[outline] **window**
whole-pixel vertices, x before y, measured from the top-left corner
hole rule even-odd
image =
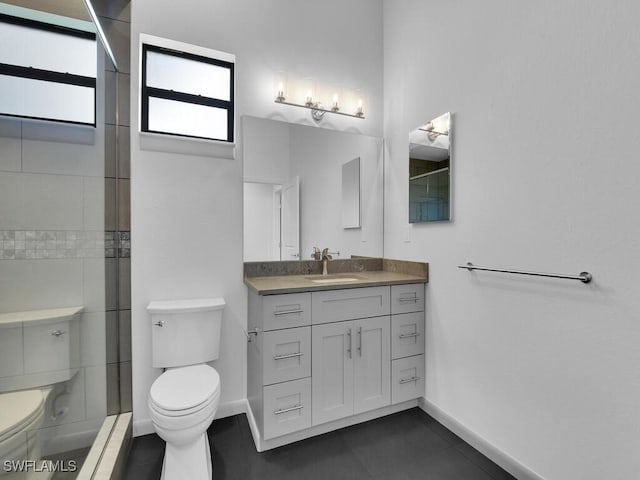
[[[233,56],[210,50],[211,57],[148,44],[142,44],[142,80],[141,131],[232,142],[234,135],[234,70]]]
[[[0,115],[49,120],[96,126],[96,86],[97,60],[96,39],[93,33],[16,17],[0,14]]]

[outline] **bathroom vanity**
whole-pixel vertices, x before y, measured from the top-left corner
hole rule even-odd
[[[258,452],[415,406],[418,398],[424,395],[424,362],[425,329],[424,302],[425,284],[428,280],[428,264],[377,259],[335,260],[331,265],[333,274],[325,276],[317,273],[318,262],[258,262],[245,264],[245,283],[248,287],[248,382],[249,420]]]

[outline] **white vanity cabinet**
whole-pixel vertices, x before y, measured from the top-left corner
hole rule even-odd
[[[249,290],[248,399],[250,408],[249,417],[259,450],[271,448],[360,421],[414,406],[408,402],[424,395],[424,283],[318,290],[308,292],[264,295]]]

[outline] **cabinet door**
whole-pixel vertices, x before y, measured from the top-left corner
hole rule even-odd
[[[354,411],[353,369],[354,355],[353,322],[349,321],[312,326],[312,424],[315,425],[352,415]]]
[[[390,369],[391,365],[390,344],[390,316],[354,320],[354,412],[356,414],[391,404],[390,383]]]

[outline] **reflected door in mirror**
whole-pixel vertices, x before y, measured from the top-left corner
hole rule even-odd
[[[285,183],[282,187],[281,220],[281,260],[300,260],[300,211],[299,200],[300,196],[299,191],[299,177],[295,176],[291,181]]]

